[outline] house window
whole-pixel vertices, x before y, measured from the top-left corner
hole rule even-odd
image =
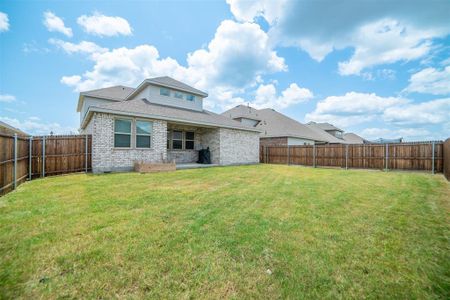
[[[190,101],[194,101],[195,100],[195,96],[191,94],[187,94],[186,96],[186,100]]]
[[[160,95],[166,96],[170,96],[170,90],[166,88],[160,88]]]
[[[167,131],[167,149],[170,149],[171,147],[170,143],[171,137],[171,132],[169,131]]]
[[[176,98],[183,99],[183,93],[176,91],[174,93],[174,97]]]
[[[151,148],[151,142],[152,126],[152,122],[145,121],[141,121],[137,120],[136,123],[136,148]]]
[[[172,148],[175,149],[182,149],[183,139],[183,132],[181,131],[172,131]]]
[[[188,150],[193,150],[194,148],[194,132],[185,132],[185,149]]]
[[[131,120],[123,119],[115,119],[114,126],[114,147],[118,147],[129,148],[131,145]]]

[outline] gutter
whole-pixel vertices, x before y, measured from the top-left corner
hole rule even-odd
[[[90,106],[81,124],[80,128],[84,129],[93,112],[107,113],[111,114],[127,116],[135,117],[139,117],[153,119],[169,121],[183,123],[191,125],[201,125],[209,127],[218,128],[236,129],[239,130],[261,133],[261,131],[257,129],[225,125],[215,123],[205,122],[197,122],[184,119],[173,118],[164,116],[150,114],[140,113],[135,113],[119,111],[100,107]]]

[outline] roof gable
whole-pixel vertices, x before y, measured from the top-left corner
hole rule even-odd
[[[207,97],[208,94],[184,83],[167,76],[162,76],[164,77],[160,77],[150,78],[145,80],[131,93],[127,96],[126,101],[131,99],[146,87],[149,85],[153,85],[165,87],[194,94],[203,97]]]

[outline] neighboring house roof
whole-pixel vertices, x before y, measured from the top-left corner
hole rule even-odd
[[[19,129],[12,126],[4,122],[0,121],[0,133],[6,134],[8,135],[12,135],[16,134],[20,136],[30,136],[30,135],[24,132]]]
[[[329,123],[325,122],[324,123],[308,122],[307,125],[312,125],[317,127],[323,130],[328,131],[339,131],[343,132],[343,130]]]
[[[82,107],[85,96],[96,98],[106,99],[116,101],[121,101],[125,100],[127,96],[135,90],[134,88],[119,85],[115,86],[93,90],[81,92],[77,108],[77,112],[80,112]]]
[[[336,138],[336,137],[317,126],[316,126],[315,122],[314,124],[311,124],[311,122],[306,125],[306,126],[316,133],[316,135],[320,137],[323,141],[333,144],[348,144],[348,142],[343,139]]]
[[[388,143],[401,143],[403,142],[403,138],[392,139],[388,139],[380,138],[379,139],[371,141],[371,143],[383,143],[381,144]]]
[[[354,133],[346,133],[343,135],[343,139],[347,142],[353,144],[360,144],[367,143],[369,142],[360,136]]]
[[[226,117],[206,110],[198,111],[175,107],[151,103],[145,99],[135,99],[124,101],[95,106],[90,106],[87,113],[87,117],[83,121],[80,128],[84,128],[87,124],[91,117],[93,112],[101,112],[121,115],[151,118],[188,124],[237,129],[258,132],[260,131],[256,128],[247,126]]]
[[[255,127],[262,131],[260,137],[292,137],[324,142],[326,141],[319,136],[305,125],[278,112],[272,109],[263,109],[259,110],[245,105],[239,105],[231,109],[222,113],[222,115],[232,119],[245,118],[260,120],[260,121]]]
[[[167,87],[201,96],[202,97],[207,97],[208,94],[184,83],[167,76],[157,77],[144,80],[132,93],[128,95],[126,99],[131,99],[138,93],[143,90],[146,86],[151,84],[159,86]]]

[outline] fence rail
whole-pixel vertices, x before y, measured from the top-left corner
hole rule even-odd
[[[92,138],[90,135],[69,135],[47,136],[23,137],[0,134],[0,196],[14,189],[21,183],[28,179],[76,172],[87,172],[91,170],[91,160]]]
[[[276,146],[260,147],[260,163],[286,164],[301,165],[319,167],[360,168],[371,169],[400,170],[414,170],[429,171],[433,173],[439,172],[443,172],[444,166],[443,142],[439,141],[434,141],[430,142],[422,142],[391,144],[369,144],[335,145]],[[450,142],[449,140],[448,150],[450,153]],[[447,165],[450,164],[450,158],[448,158]]]

